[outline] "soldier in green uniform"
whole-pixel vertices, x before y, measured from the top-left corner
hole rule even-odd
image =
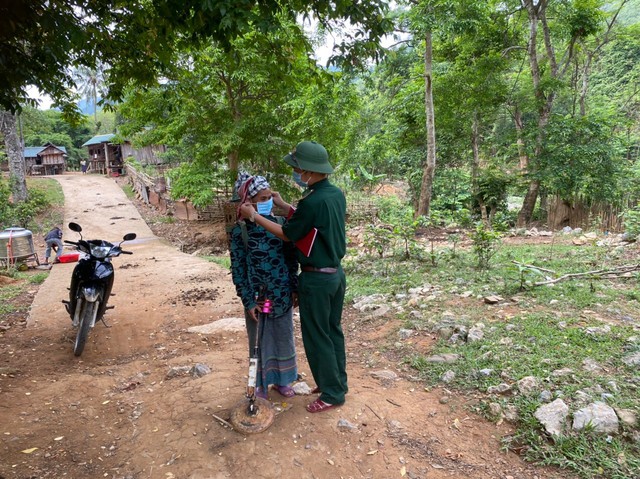
[[[296,245],[297,257],[302,271],[299,277],[298,293],[303,341],[308,361],[320,396],[306,407],[307,411],[314,413],[330,409],[343,404],[348,390],[347,381],[345,344],[341,320],[346,284],[346,278],[340,263],[346,252],[346,236],[345,229],[346,201],[342,191],[328,181],[328,174],[333,172],[326,149],[317,142],[305,141],[298,144],[292,152],[284,157],[284,161],[294,168],[294,178],[299,183],[307,183],[308,192],[295,209],[274,192],[274,204],[289,209],[287,222],[281,226],[259,215],[250,203],[245,203],[240,209],[242,216],[258,224],[283,240],[292,242]]]

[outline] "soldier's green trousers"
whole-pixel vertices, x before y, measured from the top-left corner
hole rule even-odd
[[[345,395],[348,390],[347,381],[345,343],[341,323],[342,312],[346,287],[346,278],[341,266],[336,273],[329,274],[317,272],[304,272],[300,274],[298,288],[301,329],[304,346],[309,365],[316,384],[322,392],[320,399],[326,403],[335,404],[342,404],[345,400]]]

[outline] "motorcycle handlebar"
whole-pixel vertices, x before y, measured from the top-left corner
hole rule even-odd
[[[78,244],[79,243],[67,240],[64,240],[64,243],[73,245],[77,246]]]
[[[121,253],[122,254],[128,254],[130,255],[134,253],[132,252],[122,250]]]

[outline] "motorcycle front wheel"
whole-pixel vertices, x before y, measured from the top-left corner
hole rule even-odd
[[[79,316],[79,325],[74,347],[74,355],[79,356],[82,354],[89,331],[93,322],[94,315],[96,314],[98,306],[98,302],[88,302],[83,299]]]

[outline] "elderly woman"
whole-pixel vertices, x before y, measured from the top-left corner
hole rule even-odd
[[[259,292],[264,288],[267,296],[272,301],[272,312],[260,326],[260,342],[257,381],[257,396],[267,398],[268,388],[271,384],[283,397],[291,397],[295,394],[290,384],[297,378],[296,356],[293,331],[293,309],[296,298],[298,265],[292,244],[281,240],[258,225],[247,220],[239,220],[232,229],[230,235],[230,250],[232,279],[244,307],[250,354],[252,354],[258,330],[258,320],[261,310],[257,301]],[[282,224],[284,218],[272,216],[273,201],[272,194],[268,181],[263,177],[250,175],[243,171],[234,186],[241,205],[249,200],[260,213],[271,221]]]

